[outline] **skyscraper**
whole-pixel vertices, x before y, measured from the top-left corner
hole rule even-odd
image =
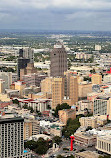
[[[55,77],[60,76],[64,76],[64,72],[67,71],[67,53],[63,45],[59,43],[59,44],[54,45],[54,48],[50,54],[51,65],[50,66],[50,76]]]
[[[70,105],[71,106],[75,104],[78,100],[78,77],[76,76],[74,76],[69,73],[67,73],[66,76],[62,77],[57,77],[53,79],[52,84],[52,109],[55,109],[58,103],[59,104],[66,103]]]
[[[32,63],[34,62],[34,51],[30,48],[23,48],[19,50],[19,55],[17,65],[17,69],[18,79],[20,79],[20,69],[23,69],[27,67],[27,65],[29,62]]]
[[[19,50],[19,57],[26,58],[30,59],[30,63],[33,63],[34,61],[34,53],[33,48],[32,50],[29,46],[29,48],[23,48]]]
[[[7,116],[2,118],[2,117],[1,115],[0,122],[0,158],[14,158],[21,157],[23,156],[24,146],[23,129],[23,125],[24,119],[20,117],[14,117],[8,116],[11,118],[7,118]]]
[[[62,101],[64,97],[64,78],[62,77],[56,77],[58,78],[54,78],[52,82],[52,109],[55,109],[58,104],[62,104]]]
[[[28,59],[20,57],[19,59],[18,57],[17,66],[17,71],[18,79],[20,79],[20,69],[23,69],[27,67],[27,65],[30,61],[30,59],[26,58]]]

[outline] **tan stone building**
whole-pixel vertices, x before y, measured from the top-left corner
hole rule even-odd
[[[80,146],[85,146],[86,147],[95,145],[97,140],[96,137],[96,135],[91,135],[87,134],[84,132],[77,132],[74,134],[75,138],[75,144],[79,145]]]
[[[64,123],[65,125],[67,122],[67,121],[69,118],[74,119],[76,118],[76,111],[72,109],[66,109],[62,110],[59,110],[58,114],[59,112],[59,118],[60,122]]]
[[[5,85],[4,87],[5,81],[1,79],[0,80],[0,93],[4,93],[5,91]]]
[[[23,96],[24,94],[24,92],[23,92],[26,87],[26,83],[24,81],[20,80],[21,81],[18,81],[14,83],[15,87],[15,90],[19,90],[20,92],[20,96]]]
[[[76,105],[79,113],[87,111],[85,110],[87,109],[91,114],[93,111],[93,102],[89,100],[81,100],[77,102]]]
[[[98,74],[93,74],[92,77],[92,84],[101,84],[102,82],[102,75]]]
[[[54,80],[52,82],[52,109],[55,109],[58,104],[62,104],[62,101],[64,97],[64,78],[58,77],[59,78],[54,78]]]
[[[41,92],[47,92],[45,93],[49,92],[47,93],[52,93],[52,84],[53,78],[51,77],[47,77],[49,78],[45,78],[45,79],[41,81]]]
[[[24,75],[26,75],[36,73],[37,73],[37,69],[34,67],[34,63],[28,63],[26,68],[22,69],[20,69],[20,80],[24,79],[21,77]]]
[[[82,81],[79,85],[79,98],[82,98],[80,99],[85,98],[87,97],[87,93],[91,93],[92,91],[92,83],[87,83],[85,80],[83,83]]]
[[[96,149],[103,152],[108,154],[111,155],[111,135],[105,135],[107,136],[103,135],[105,136],[97,136],[97,144]]]
[[[24,123],[24,140],[31,138],[30,137],[30,136],[39,134],[40,132],[40,123],[36,120],[26,120],[25,118]]]
[[[62,132],[60,127],[57,125],[52,125],[50,128],[50,134],[54,136],[58,136],[61,137],[62,136]]]
[[[78,100],[78,78],[75,76],[69,75],[67,76],[66,76],[62,78],[58,77],[59,78],[54,78],[52,82],[52,108],[54,108],[55,109],[58,103],[59,104],[66,103],[70,105],[71,106],[77,102]]]
[[[96,128],[101,125],[103,125],[107,123],[107,116],[105,115],[99,115],[101,116],[96,116],[92,117],[94,116],[90,117],[83,117],[79,118],[79,123],[80,121],[81,126],[86,127],[91,126],[89,127]]]
[[[69,98],[71,99],[72,103],[72,105],[76,103],[78,100],[78,78],[75,76],[71,76],[70,79],[69,92],[70,90]]]
[[[75,154],[75,158],[99,158],[99,154],[96,153],[92,151],[83,151],[85,152],[80,152]]]
[[[30,93],[28,94],[28,98],[37,99],[51,99],[52,98],[52,94],[50,93],[42,92],[40,92],[35,94],[33,93],[34,94]]]

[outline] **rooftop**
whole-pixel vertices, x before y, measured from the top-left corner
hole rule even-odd
[[[91,151],[83,151],[85,152],[80,152],[75,154],[78,155],[84,158],[98,158],[99,156],[100,155],[96,153]]]
[[[0,117],[0,124],[10,123],[17,122],[23,122],[24,120],[22,117],[16,116],[12,114],[10,115],[4,115]]]

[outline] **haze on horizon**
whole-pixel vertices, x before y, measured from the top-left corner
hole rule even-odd
[[[98,31],[111,31],[111,1],[109,0],[9,0],[0,0],[0,29],[28,29],[49,30],[84,30],[89,31],[87,30]]]

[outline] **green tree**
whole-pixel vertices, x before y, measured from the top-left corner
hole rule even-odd
[[[61,106],[59,103],[57,106],[55,110],[54,109],[54,114],[52,114],[56,117],[58,117],[58,111],[61,110],[66,109],[70,109],[72,107],[70,106],[66,103],[62,103]]]
[[[24,104],[23,108],[26,109],[28,109],[28,105],[26,104]]]
[[[69,120],[68,118],[67,125],[63,128],[62,133],[62,135],[67,138],[71,137],[69,136],[75,133],[73,132],[77,132],[76,131],[80,126],[79,120],[80,116],[79,115],[76,119],[72,120],[71,117]]]
[[[19,102],[16,98],[15,100],[12,100],[13,104],[18,104],[19,106]]]
[[[64,158],[64,156],[58,155],[57,158]]]
[[[92,127],[90,126],[89,125],[86,129],[86,131],[91,130],[92,130]]]
[[[42,139],[44,138],[39,138],[38,141],[33,141],[33,140],[25,142],[24,145],[25,148],[28,148],[33,151],[36,152],[36,153],[41,155],[46,154],[47,151],[50,147],[50,141],[46,140]]]
[[[90,70],[91,73],[96,73],[95,69],[93,67],[93,70]]]
[[[53,138],[53,142],[57,144],[58,146],[62,141],[61,137],[57,136],[56,136],[54,137]]]
[[[25,142],[24,143],[24,148],[29,148],[31,150],[35,149],[37,146],[37,142],[36,142],[32,140]]]

